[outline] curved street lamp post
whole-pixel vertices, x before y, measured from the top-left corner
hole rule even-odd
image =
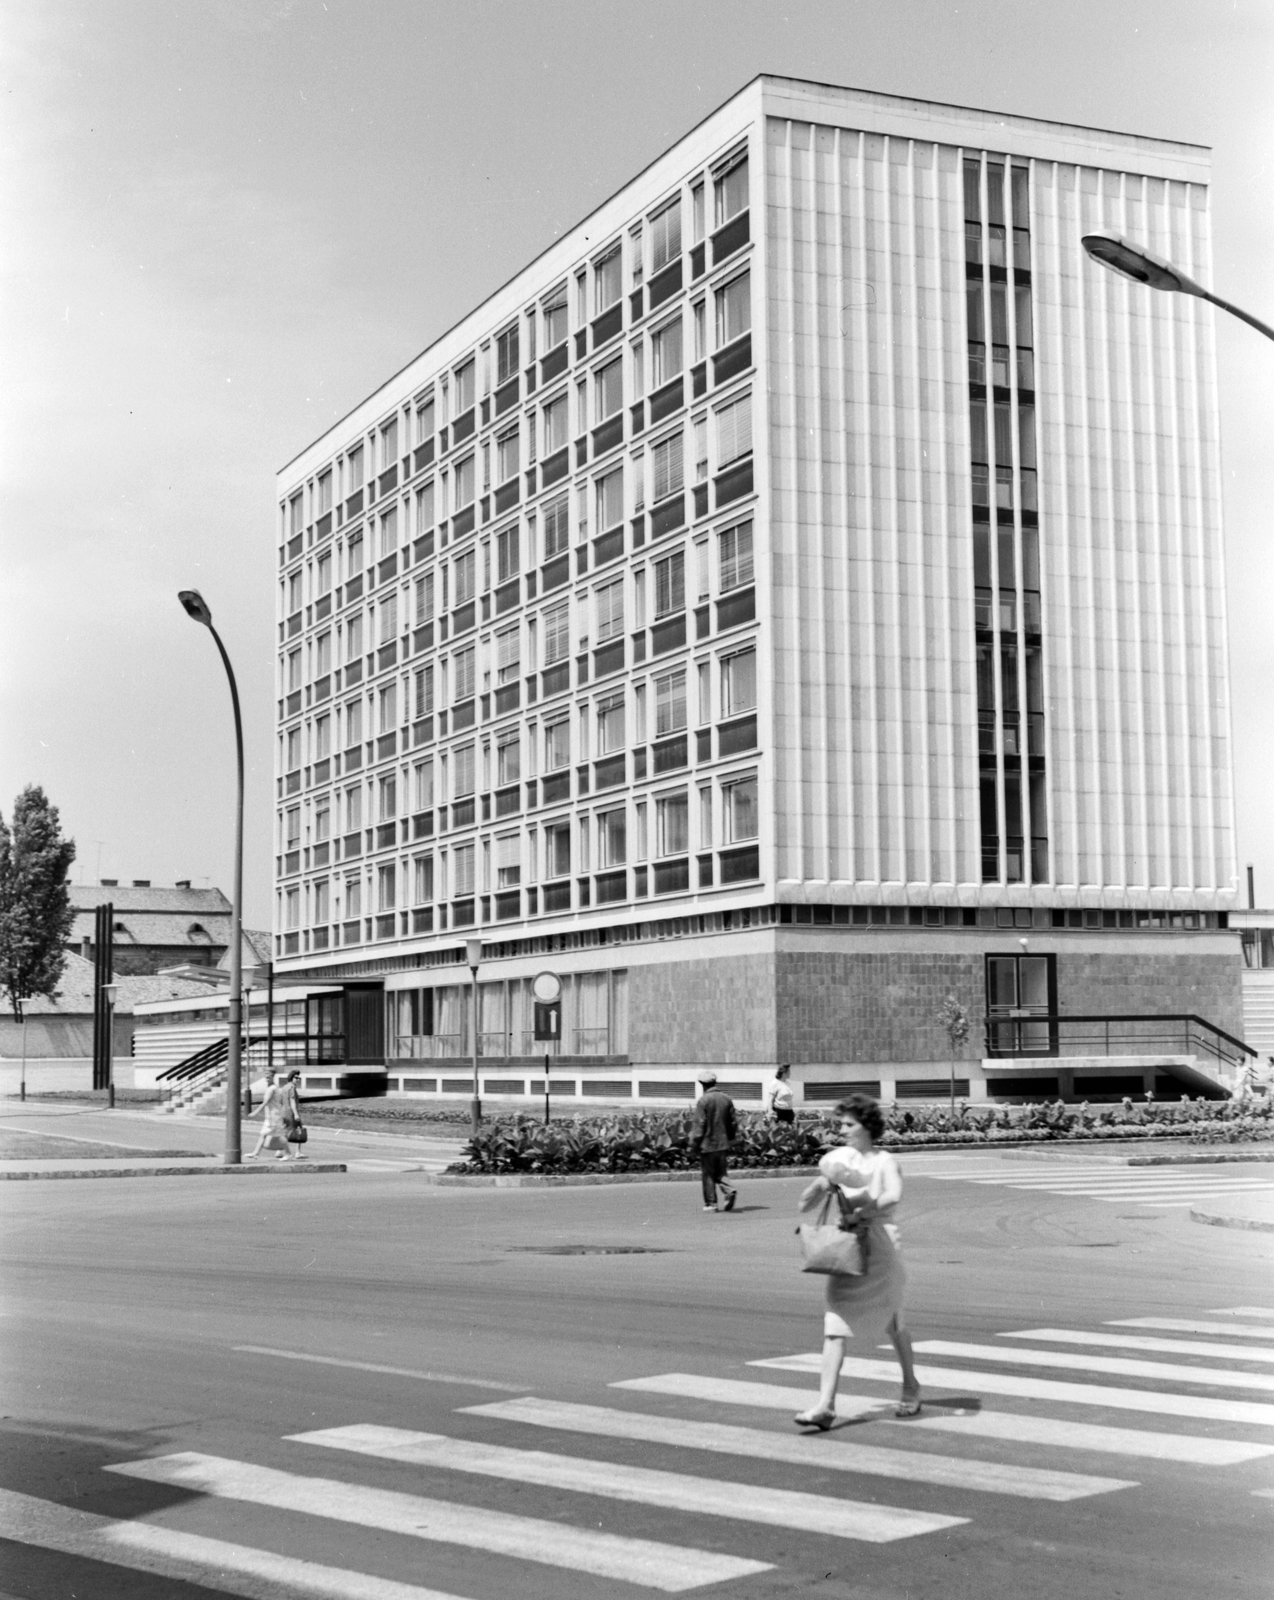
[[[237,765],[237,793],[234,870],[232,890],[231,950],[226,1093],[225,1164],[236,1165],[242,1162],[241,1130],[242,932],[243,827],[244,805],[244,761],[241,712],[236,680],[228,654],[212,623],[211,611],[197,590],[182,590],[178,597],[187,615],[209,629],[218,649],[228,677],[234,716]]]
[[[1081,242],[1089,257],[1124,278],[1161,291],[1182,293],[1200,298],[1234,315],[1274,341],[1274,329],[1240,308],[1214,294],[1188,277],[1170,262],[1117,236],[1089,234],[1083,236]]]

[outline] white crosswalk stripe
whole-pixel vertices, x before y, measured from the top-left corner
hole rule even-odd
[[[1274,1393],[1274,1374],[1236,1372],[1221,1368],[1146,1361],[1140,1359],[989,1346],[960,1341],[922,1340],[914,1344],[919,1353],[950,1356],[977,1361],[1005,1361],[1011,1364],[1153,1379],[1161,1383],[1183,1383],[1214,1387],[1226,1387]]]
[[[108,1466],[107,1471],[222,1498],[295,1511],[618,1580],[674,1593],[771,1569],[767,1563],[641,1539],[630,1538],[559,1523],[340,1481],[306,1476],[196,1452],[181,1453]]]
[[[1270,1338],[1274,1329],[1268,1326],[1233,1324],[1197,1319],[1148,1316],[1139,1318],[1113,1319],[1106,1326],[1140,1328],[1173,1332],[1202,1334],[1220,1334],[1232,1338]],[[1235,1346],[1234,1355],[1241,1355],[1241,1349]]]
[[[1230,1172],[1218,1172],[1216,1166],[1135,1168],[1105,1164],[1072,1165],[1068,1162],[1051,1171],[1023,1164],[992,1171],[985,1168],[923,1173],[924,1177],[943,1182],[964,1182],[983,1187],[1007,1187],[1030,1193],[1046,1193],[1111,1202],[1130,1202],[1165,1209],[1233,1194],[1274,1192],[1274,1170],[1258,1171],[1250,1167]]]
[[[684,1420],[645,1413],[528,1398],[464,1408],[469,1414],[609,1438],[637,1439],[672,1446],[863,1474],[1027,1498],[1065,1501],[1137,1486],[1135,1482],[1003,1463],[991,1463],[858,1443],[829,1442],[808,1436],[785,1436],[766,1430]]]
[[[1241,1347],[1213,1342],[1182,1340],[1048,1328],[1038,1328],[1000,1333],[999,1338],[1024,1339],[1088,1346],[1118,1347],[1124,1349],[1197,1356],[1218,1359],[1239,1359],[1249,1362],[1274,1362],[1274,1347]]]
[[[355,1425],[290,1436],[294,1442],[352,1451],[388,1459],[657,1506],[676,1511],[700,1513],[874,1543],[885,1543],[958,1525],[968,1519],[730,1481],[713,1480],[686,1474],[518,1449],[375,1425]]]
[[[1241,1307],[1218,1308],[1211,1314],[1222,1315],[1247,1316],[1261,1318],[1274,1319],[1274,1308],[1239,1306]]]

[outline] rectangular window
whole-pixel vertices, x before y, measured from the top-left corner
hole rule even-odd
[[[422,811],[432,807],[434,803],[434,765],[432,757],[417,764],[414,770],[415,796],[415,810]]]
[[[330,469],[319,476],[317,488],[317,498],[316,515],[320,516],[330,511],[333,503],[333,475]]]
[[[396,638],[398,610],[396,594],[390,593],[380,604],[377,610],[377,618],[379,629],[379,644],[385,644]]]
[[[349,539],[346,552],[346,575],[347,579],[354,576],[363,570],[364,544],[361,533],[357,533]]]
[[[415,586],[415,620],[418,625],[432,620],[435,614],[435,575],[431,572],[417,578]]]
[[[545,869],[545,877],[549,879],[564,877],[570,873],[570,825],[566,822],[547,824],[544,829]]]
[[[655,616],[656,620],[684,609],[685,605],[685,551],[678,551],[654,564],[655,580]]]
[[[544,506],[543,513],[543,554],[546,561],[569,547],[569,495],[563,494]]]
[[[434,899],[434,864],[432,854],[415,858],[413,863],[414,873],[414,904],[419,905],[427,904]]]
[[[722,704],[723,716],[732,716],[756,708],[756,653],[754,648],[728,657],[721,662]]]
[[[458,417],[472,408],[475,402],[475,361],[471,358],[455,370],[453,398],[454,404],[453,415]]]
[[[357,919],[361,914],[361,881],[357,878],[349,878],[345,884],[345,916],[349,919]]]
[[[330,593],[333,583],[333,558],[330,550],[319,556],[316,566],[316,591],[318,598]]]
[[[504,685],[516,679],[520,672],[520,629],[517,624],[496,634],[497,672],[497,684]]]
[[[503,889],[515,887],[521,883],[521,839],[517,833],[497,837],[495,844],[496,888]]]
[[[396,417],[385,423],[380,430],[380,467],[382,471],[397,463],[398,454],[398,423]]]
[[[597,531],[601,533],[622,523],[624,515],[623,479],[623,467],[618,467],[595,482]]]
[[[750,393],[742,396],[730,404],[720,408],[715,412],[717,435],[717,466],[722,467],[752,452],[752,399]]]
[[[496,342],[497,358],[497,384],[502,384],[518,372],[520,359],[519,354],[519,326],[516,321],[497,336]]]
[[[453,475],[453,508],[458,511],[463,509],[473,503],[475,496],[475,457],[471,455],[456,464]]]
[[[545,772],[551,772],[559,770],[567,766],[570,760],[569,719],[564,716],[544,726]]]
[[[623,865],[627,858],[626,831],[626,813],[622,807],[599,814],[596,819],[597,834],[598,864],[600,868],[605,868]]]
[[[725,822],[726,842],[732,843],[758,838],[758,820],[757,781],[754,777],[724,785],[722,791]]]
[[[653,332],[651,336],[652,360],[652,385],[656,388],[677,376],[683,369],[683,351],[682,320],[679,314]]]
[[[543,666],[549,667],[568,656],[570,647],[569,628],[569,602],[563,602],[542,612],[543,648]]]
[[[363,449],[361,445],[350,450],[347,456],[348,493],[352,493],[363,486],[364,480],[364,458]]]
[[[320,925],[328,922],[330,918],[330,898],[329,883],[327,879],[316,881],[313,887],[313,922]]]
[[[332,635],[329,629],[317,638],[315,645],[315,673],[320,676],[330,672],[332,665]]]
[[[683,436],[680,431],[669,438],[662,440],[651,449],[653,481],[653,500],[657,502],[682,489],[684,485],[684,461]]]
[[[652,256],[651,269],[654,274],[681,254],[681,201],[678,197],[650,216],[649,223]]]
[[[496,755],[497,783],[502,786],[518,782],[521,776],[520,751],[520,737],[517,729],[503,731],[498,737]]]
[[[625,744],[624,694],[620,693],[599,700],[596,707],[598,755],[605,755],[623,749]]]
[[[685,853],[688,848],[688,795],[683,793],[658,799],[656,803],[656,854],[662,858]]]
[[[455,847],[452,852],[453,876],[453,895],[458,898],[473,894],[475,885],[475,848],[472,843]]]
[[[397,685],[392,683],[379,690],[379,732],[384,733],[392,731],[397,727]]]
[[[431,665],[416,671],[415,676],[415,716],[419,718],[429,715],[434,709],[434,667]]]
[[[289,888],[285,893],[284,899],[285,919],[285,928],[290,931],[299,928],[300,896],[298,888]]]
[[[657,738],[682,730],[687,726],[686,671],[679,668],[655,677],[656,731]]]
[[[475,658],[475,647],[472,645],[455,653],[452,658],[453,664],[453,701],[460,701],[470,698],[475,692],[476,671]]]
[[[517,427],[500,436],[497,442],[497,455],[498,483],[502,484],[515,477],[520,469],[520,433]]]
[[[619,579],[596,590],[595,595],[596,637],[599,644],[622,635],[624,628],[623,580]]]
[[[348,789],[345,796],[345,816],[347,832],[354,832],[362,827],[362,793],[361,786],[355,786]]]
[[[543,406],[543,455],[549,456],[567,444],[569,437],[568,397],[565,393]]]
[[[285,817],[285,849],[291,850],[299,847],[301,827],[299,807],[288,808]]]
[[[753,554],[753,524],[749,521],[722,531],[719,536],[720,587],[723,592],[752,583],[754,577]]]
[[[748,208],[748,161],[746,150],[728,167],[714,175],[715,226],[719,227],[732,217]]]
[[[323,843],[329,841],[331,836],[331,802],[325,797],[316,802],[314,817],[314,838],[316,843]]]
[[[594,263],[594,315],[599,315],[620,299],[622,292],[622,277],[621,248],[617,243],[612,249]]]
[[[455,748],[451,753],[452,799],[462,798],[474,793],[476,764],[474,743],[470,742]]]
[[[476,551],[471,550],[456,558],[452,565],[453,604],[458,606],[474,598],[476,591]]]
[[[302,681],[302,652],[299,648],[290,652],[287,658],[287,670],[286,677],[287,689],[291,691],[299,689]]]
[[[749,332],[751,325],[750,274],[745,272],[717,290],[715,294],[716,342],[718,349]]]
[[[394,820],[397,815],[397,780],[395,775],[391,774],[380,779],[378,786],[379,820],[383,822]]]
[[[416,533],[420,535],[432,528],[435,521],[435,485],[431,480],[416,493]]]
[[[362,737],[362,701],[357,699],[348,703],[345,708],[345,743],[347,748],[359,743]]]
[[[316,718],[314,724],[314,756],[315,760],[322,760],[331,754],[331,741],[332,717],[328,714]]]
[[[568,301],[566,284],[562,284],[548,295],[542,304],[544,347],[546,352],[551,351],[567,339],[568,333]]]
[[[621,410],[623,405],[622,358],[618,358],[595,372],[594,377],[595,418],[598,423],[606,420]]]
[[[496,534],[497,582],[503,583],[517,574],[520,569],[519,554],[519,526],[515,524]]]
[[[425,442],[432,437],[435,431],[435,402],[432,396],[418,402],[416,409],[416,442],[420,444]]]

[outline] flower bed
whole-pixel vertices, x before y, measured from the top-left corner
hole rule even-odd
[[[953,1115],[947,1107],[886,1108],[885,1148],[901,1149],[940,1146],[1038,1144],[1079,1140],[1111,1142],[1168,1138],[1196,1143],[1233,1143],[1274,1138],[1274,1106],[1266,1099],[1254,1101],[1187,1101],[1098,1108],[1060,1104],[1015,1107],[958,1105]],[[698,1166],[690,1147],[692,1112],[684,1110],[573,1118],[544,1124],[523,1113],[489,1123],[465,1147],[462,1160],[447,1169],[452,1174],[539,1173],[543,1174],[648,1172],[682,1170]],[[759,1114],[743,1113],[731,1164],[744,1169],[813,1166],[825,1149],[838,1142],[836,1124],[831,1114],[804,1114],[793,1124],[772,1123]]]

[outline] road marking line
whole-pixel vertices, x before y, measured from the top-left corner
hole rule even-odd
[[[1274,1489],[1257,1489],[1250,1492],[1255,1496],[1265,1498],[1274,1499]]]
[[[1249,1316],[1253,1317],[1274,1319],[1274,1309],[1254,1306],[1238,1306],[1240,1307],[1216,1308],[1210,1314],[1221,1315]]]
[[[795,1409],[807,1409],[818,1396],[808,1389],[679,1373],[670,1373],[650,1377],[613,1382],[611,1387],[789,1412]],[[836,1414],[845,1419],[856,1420],[892,1414],[894,1401],[842,1394],[837,1395]]]
[[[455,1596],[409,1584],[277,1554],[144,1522],[115,1520],[12,1491],[0,1490],[0,1516],[5,1538],[27,1545],[183,1581],[253,1600],[278,1600],[281,1591],[312,1596],[320,1600],[458,1600]]]
[[[769,1564],[717,1553],[573,1527],[561,1523],[334,1480],[299,1475],[196,1452],[181,1453],[106,1466],[107,1471],[237,1501],[268,1506],[590,1574],[673,1593],[770,1570]]]
[[[1233,1338],[1269,1338],[1274,1330],[1267,1326],[1229,1324],[1189,1319],[1153,1317],[1111,1320],[1107,1325],[1114,1327],[1133,1327],[1185,1333],[1214,1334],[1223,1334]],[[1241,1354],[1241,1348],[1236,1346],[1235,1353]]]
[[[1145,1351],[1257,1362],[1274,1362],[1274,1348],[1247,1348],[1209,1342],[1084,1332],[1051,1328],[1041,1328],[999,1333],[998,1338],[1015,1339],[1030,1339],[1086,1346],[1095,1345]]]
[[[1274,1447],[1240,1441],[1127,1429],[1019,1414],[983,1410],[967,1415],[939,1415],[929,1411],[905,1425],[908,1431],[919,1426],[940,1431],[979,1434],[1019,1441],[1210,1465],[1226,1465],[1274,1454]],[[805,1388],[698,1377],[690,1374],[673,1373],[613,1383],[611,1387],[709,1400],[718,1403],[788,1411],[809,1406],[813,1395]],[[893,1401],[865,1401],[860,1397],[839,1395],[838,1413],[860,1421],[870,1413],[875,1421],[892,1416]]]
[[[287,1436],[290,1441],[344,1450],[390,1460],[581,1493],[672,1510],[747,1521],[873,1543],[887,1543],[967,1523],[969,1519],[691,1475],[598,1460],[531,1451],[370,1424],[357,1424]]]
[[[464,1413],[541,1427],[609,1438],[622,1438],[759,1459],[1021,1497],[1063,1502],[1137,1486],[1129,1481],[869,1445],[780,1434],[770,1431],[599,1407],[527,1398],[463,1408]]]
[[[327,1365],[434,1382],[467,1386],[516,1394],[524,1392],[526,1386],[437,1372],[402,1368],[393,1366],[252,1345],[240,1345],[231,1347],[235,1352],[261,1355],[296,1361]]]
[[[938,1339],[915,1341],[917,1352],[981,1361],[993,1361],[1128,1377],[1145,1377],[1163,1383],[1171,1382],[1274,1392],[1274,1375],[1237,1372],[1210,1367],[1044,1350],[1038,1351]]]
[[[917,1369],[921,1383],[940,1388],[955,1387],[962,1393],[977,1391],[1034,1399],[1148,1412],[1164,1415],[1207,1419],[1274,1427],[1274,1405],[1155,1391],[1039,1379],[1012,1374],[928,1366]],[[898,1368],[894,1361],[845,1357],[842,1374],[894,1383],[898,1382]],[[820,1371],[821,1354],[815,1353],[790,1357],[773,1358],[747,1363],[759,1367],[814,1373]]]
[[[926,1415],[907,1425],[939,1431],[1120,1455],[1215,1466],[1235,1464],[1274,1454],[1274,1447],[1238,1441],[1104,1426],[1002,1412],[982,1411],[966,1415]]]

